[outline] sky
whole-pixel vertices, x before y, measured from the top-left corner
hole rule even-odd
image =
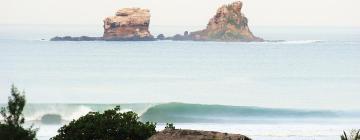
[[[206,25],[208,21],[215,13],[217,8],[223,4],[231,3],[235,0],[0,0],[0,24],[78,24],[101,25],[102,21],[105,17],[114,15],[117,9],[125,7],[137,7],[150,9],[152,15],[151,20],[151,24],[156,25],[183,26],[197,26]],[[269,0],[242,0],[244,3],[243,12],[249,19],[249,24],[256,26],[348,26],[360,27],[360,0]]]

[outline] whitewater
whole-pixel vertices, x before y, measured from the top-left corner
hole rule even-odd
[[[199,104],[173,103],[141,104],[136,104],[30,104],[26,106],[24,114],[27,121],[26,126],[34,125],[34,126],[40,128],[38,135],[39,139],[49,139],[56,134],[57,129],[73,120],[85,115],[89,112],[97,111],[102,112],[115,106],[121,106],[121,112],[130,111],[136,112],[139,116],[141,121],[146,121],[157,122],[157,130],[162,130],[168,122],[174,123],[177,128],[205,130],[217,131],[231,133],[243,133],[255,139],[286,139],[290,140],[301,139],[318,139],[323,140],[334,139],[338,139],[338,134],[345,130],[349,131],[353,128],[358,128],[360,112],[352,111],[309,110],[301,109],[288,109],[270,108],[243,106],[233,106],[215,105]],[[52,117],[45,122],[43,117],[47,115],[53,115],[60,116],[62,122],[58,123],[54,117],[51,123]]]
[[[24,111],[27,126],[33,124],[39,128],[38,138],[42,140],[51,138],[61,126],[92,111],[103,111],[120,105],[123,111],[133,111],[139,114],[142,121],[153,121],[158,123],[158,130],[164,129],[164,123],[173,122],[177,128],[210,130],[247,135],[254,139],[267,140],[283,139],[288,140],[338,140],[343,130],[360,129],[360,109],[358,101],[360,97],[360,29],[345,27],[332,28],[320,27],[252,27],[254,34],[271,41],[265,42],[202,42],[180,41],[128,42],[107,42],[103,41],[87,42],[49,42],[50,37],[67,35],[76,36],[101,36],[101,25],[1,25],[0,30],[0,107],[6,104],[11,83],[26,91],[27,106]],[[204,27],[167,27],[151,26],[154,35],[161,33],[167,35],[200,29]],[[43,121],[45,115],[49,121]],[[59,123],[57,117],[61,118]]]

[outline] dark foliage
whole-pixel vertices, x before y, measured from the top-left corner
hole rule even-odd
[[[137,114],[133,112],[120,113],[120,107],[113,108],[115,109],[108,110],[103,113],[95,112],[91,112],[77,120],[74,120],[67,125],[64,126],[58,130],[58,135],[52,138],[54,140],[145,140],[151,136],[156,133],[155,126],[156,128],[156,124],[148,122],[144,123],[138,121],[139,118]]]
[[[0,139],[3,140],[32,140],[36,139],[36,129],[32,129],[32,127],[26,129],[22,127],[25,121],[24,117],[22,113],[26,102],[24,94],[24,92],[22,93],[13,85],[12,84],[11,93],[11,97],[9,97],[8,105],[5,109],[5,107],[1,108],[0,115],[1,113],[2,118],[4,118],[4,123],[0,123]]]
[[[20,127],[4,124],[0,124],[0,139],[3,140],[36,140],[36,130],[34,130],[31,128],[26,129],[22,127]]]
[[[173,123],[166,123],[165,129],[175,130],[176,129]]]

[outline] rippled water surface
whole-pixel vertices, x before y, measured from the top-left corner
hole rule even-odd
[[[269,108],[280,108],[310,110],[323,110],[338,113],[344,112],[356,114],[359,109],[360,87],[360,28],[355,28],[279,27],[253,27],[254,33],[268,40],[285,40],[281,42],[260,42],[256,43],[196,42],[159,41],[149,42],[51,42],[46,40],[56,35],[78,35],[101,36],[101,29],[97,26],[52,26],[0,25],[0,102],[5,103],[9,94],[10,84],[15,83],[20,89],[25,89],[28,102],[33,105],[25,111],[32,109],[39,114],[26,113],[28,118],[33,117],[36,124],[41,128],[39,134],[41,139],[45,139],[55,134],[60,125],[46,125],[35,121],[43,115],[63,111],[62,118],[68,120],[79,117],[89,111],[103,110],[121,103],[145,103],[147,104],[127,105],[124,109],[132,110],[142,113],[155,103],[180,102],[202,104],[218,104],[236,106],[255,106]],[[238,121],[222,123],[196,122],[191,123],[184,121],[175,124],[181,128],[201,129],[222,131],[246,134],[258,139],[275,139],[280,138],[289,139],[337,139],[341,131],[360,127],[357,118],[347,119],[342,118],[330,119],[324,122],[315,120],[302,122],[286,121],[264,121],[266,117],[262,116],[256,120],[243,122]],[[195,29],[199,27],[154,27],[152,29],[155,35],[159,33],[171,34],[189,29]],[[214,119],[234,120],[224,115]],[[45,106],[38,106],[34,103],[49,103]],[[66,108],[73,105],[77,107]]]

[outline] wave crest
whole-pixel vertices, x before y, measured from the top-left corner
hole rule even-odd
[[[360,116],[360,112],[339,112],[319,110],[308,110],[286,109],[264,108],[259,107],[239,106],[211,105],[176,103],[166,103],[164,104],[125,104],[121,105],[121,112],[133,111],[137,113],[142,121],[150,121],[160,123],[172,122],[175,123],[191,123],[198,122],[196,123],[236,122],[247,123],[270,122],[293,120],[328,118],[350,117]],[[105,105],[99,104],[85,104],[81,105],[75,104],[47,104],[43,105],[35,104],[26,105],[24,112],[25,119],[28,121],[41,121],[45,115],[49,119],[61,119],[62,122],[70,121],[81,117],[92,111],[97,111],[101,112],[115,107],[117,105],[109,104]]]
[[[338,117],[336,113],[329,111],[309,111],[303,110],[281,109],[263,108],[257,107],[235,106],[213,105],[187,104],[179,103],[170,103],[166,104],[160,104],[152,107],[147,110],[140,118],[145,121],[150,121],[162,123],[171,122],[183,123],[200,122],[208,123],[209,122],[233,122],[254,121],[261,120],[265,121],[268,120],[281,119],[308,118]]]

